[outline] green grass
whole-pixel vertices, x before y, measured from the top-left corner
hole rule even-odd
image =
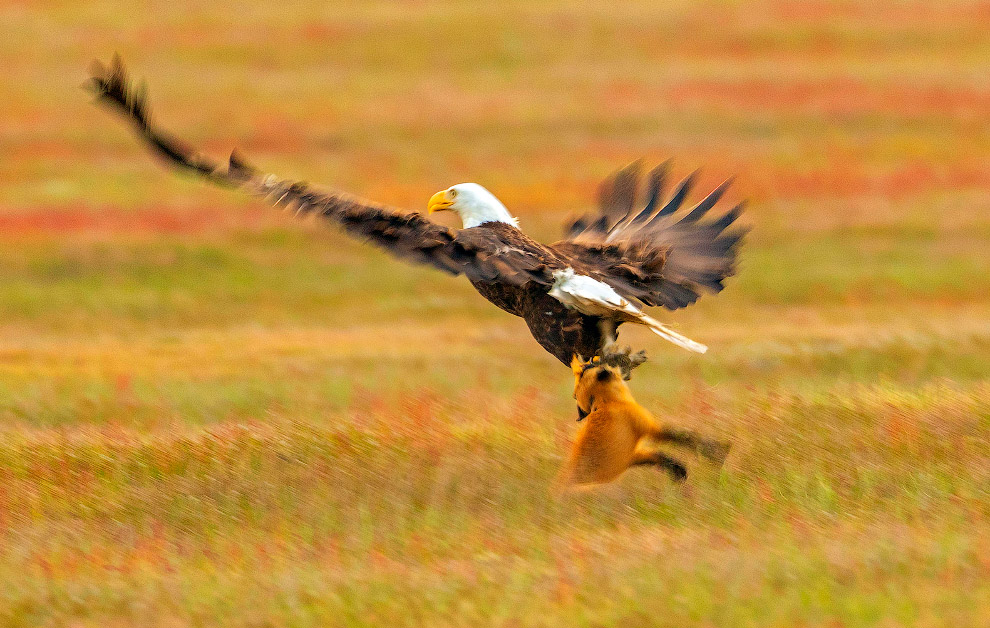
[[[375,623],[464,625],[516,619],[527,625],[560,616],[581,624],[618,621],[669,624],[697,621],[741,623],[815,623],[829,618],[852,623],[982,618],[988,601],[986,540],[973,530],[990,515],[986,496],[989,410],[985,395],[937,388],[915,393],[864,390],[821,399],[753,394],[736,402],[745,408],[734,413],[685,407],[734,437],[735,454],[721,474],[696,464],[692,483],[675,491],[660,474],[633,471],[611,488],[561,501],[549,498],[548,487],[559,464],[569,424],[547,420],[549,401],[482,399],[483,406],[431,396],[407,396],[402,413],[360,400],[346,413],[327,412],[323,425],[293,421],[293,409],[271,414],[264,422],[134,430],[111,426],[62,432],[8,431],[0,455],[6,516],[25,523],[14,550],[5,552],[0,563],[15,584],[0,594],[11,618],[30,624],[79,615],[98,622],[120,617],[141,625],[163,611],[192,623]],[[701,393],[692,403],[708,404]]]
[[[255,3],[239,7],[203,2],[144,10],[125,3],[1,4],[4,114],[0,119],[0,510],[0,626],[953,626],[990,625],[990,161],[987,12],[981,3],[749,2],[598,3],[564,0],[553,3]],[[153,108],[164,125],[219,156],[238,145],[260,167],[413,209],[448,184],[474,180],[494,190],[533,235],[553,242],[565,217],[591,207],[599,179],[635,158],[673,159],[677,176],[701,166],[704,192],[736,173],[731,201],[750,198],[740,272],[721,294],[660,318],[712,348],[704,357],[688,354],[633,328],[621,338],[652,355],[631,382],[636,397],[665,420],[732,441],[733,451],[721,471],[687,457],[689,481],[676,486],[660,473],[636,469],[600,490],[556,500],[549,490],[576,427],[569,372],[532,341],[523,322],[491,307],[463,280],[398,262],[325,226],[269,210],[252,200],[162,171],[123,128],[78,89],[90,60],[117,51],[150,83]]]

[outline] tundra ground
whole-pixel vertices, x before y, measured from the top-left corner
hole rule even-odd
[[[0,624],[12,626],[612,626],[990,626],[990,39],[985,2],[666,2],[350,3],[344,7],[289,1],[248,6],[200,1],[137,11],[132,3],[2,3],[0,155]],[[454,183],[477,180],[499,196],[532,234],[552,241],[563,218],[592,206],[597,180],[634,159],[675,159],[676,175],[701,166],[704,191],[737,174],[733,199],[751,198],[740,273],[721,295],[659,318],[712,348],[705,356],[690,355],[636,329],[620,336],[653,356],[630,383],[639,401],[667,420],[735,443],[721,473],[692,460],[684,486],[654,471],[636,469],[602,490],[556,502],[548,492],[575,428],[571,372],[537,347],[522,322],[485,303],[464,280],[399,263],[328,228],[159,169],[124,129],[78,90],[90,60],[116,51],[148,82],[160,123],[222,155],[237,145],[255,165],[404,207],[421,208],[432,193]]]

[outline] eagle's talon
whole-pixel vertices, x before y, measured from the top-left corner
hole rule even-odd
[[[648,360],[645,351],[640,351],[633,353],[631,347],[616,348],[615,343],[611,343],[603,347],[598,358],[600,362],[619,369],[624,380],[629,380],[634,369]]]
[[[631,369],[635,368],[649,360],[645,350],[641,350],[629,356],[630,361]]]

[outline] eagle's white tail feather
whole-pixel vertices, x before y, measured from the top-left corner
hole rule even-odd
[[[698,353],[705,353],[709,347],[705,345],[692,340],[674,331],[665,325],[643,313],[639,318],[640,322],[649,328],[652,332],[674,344],[685,349]]]
[[[548,294],[566,305],[587,315],[606,317],[620,312],[629,315],[633,321],[642,324],[659,336],[678,346],[693,352],[702,353],[707,352],[707,346],[692,340],[676,332],[646,314],[620,295],[608,284],[588,276],[578,274],[570,267],[564,270],[554,272],[554,283]]]

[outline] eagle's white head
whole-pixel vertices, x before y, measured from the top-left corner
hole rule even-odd
[[[433,195],[428,203],[428,210],[430,214],[437,211],[449,210],[458,214],[462,221],[464,228],[469,228],[490,222],[503,222],[518,228],[518,220],[511,215],[503,204],[490,192],[479,184],[473,183],[463,183],[452,186]]]

